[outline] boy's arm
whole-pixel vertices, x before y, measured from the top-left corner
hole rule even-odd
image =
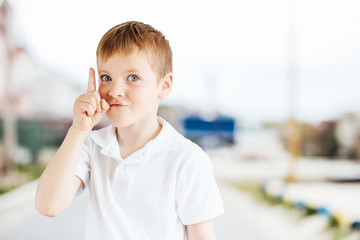
[[[75,195],[82,183],[82,181],[76,175],[77,166],[82,146],[88,134],[95,125],[100,121],[102,117],[109,108],[108,104],[105,100],[101,99],[99,94],[96,90],[96,83],[94,70],[91,67],[89,74],[89,80],[87,92],[77,98],[74,105],[73,124],[69,129],[63,142],[58,150],[41,176],[38,183],[37,188],[35,203],[36,208],[44,215],[52,217],[60,215],[70,204]]]
[[[202,222],[190,225],[187,225],[187,228],[188,240],[215,240],[216,238],[213,226],[213,220],[211,219]]]
[[[82,183],[82,181],[75,174],[80,153],[81,147],[88,133],[86,133],[75,130],[70,127],[70,128],[63,142],[43,173],[40,178],[37,187],[35,205],[39,212],[46,216],[53,217],[60,215],[68,207]]]

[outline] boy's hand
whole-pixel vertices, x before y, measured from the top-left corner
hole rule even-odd
[[[109,108],[109,105],[104,98],[102,100],[98,91],[96,91],[96,85],[95,72],[93,68],[90,68],[89,73],[89,78],[88,85],[86,93],[79,96],[76,100],[74,104],[73,113],[73,121],[72,128],[81,131],[89,132],[101,119],[106,112]]]

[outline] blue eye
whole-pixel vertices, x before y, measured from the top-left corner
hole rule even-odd
[[[111,81],[111,77],[107,75],[102,75],[101,78],[102,81]]]
[[[138,79],[140,78],[135,75],[131,75],[128,77],[128,81],[135,81],[140,80]]]

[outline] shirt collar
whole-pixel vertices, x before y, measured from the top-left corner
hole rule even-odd
[[[177,132],[167,121],[160,117],[158,117],[158,121],[162,126],[160,133],[153,139],[148,142],[143,148],[136,152],[141,152],[140,156],[137,158],[136,162],[155,154],[159,154],[167,152],[175,149],[177,141]],[[111,157],[121,160],[120,151],[116,135],[116,128],[112,125],[95,131],[90,132],[89,136],[95,143],[101,147],[100,152],[105,155]]]

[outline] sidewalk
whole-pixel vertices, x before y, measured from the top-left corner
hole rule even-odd
[[[324,231],[326,224],[326,219],[317,216],[299,221],[298,215],[294,212],[290,212],[280,207],[272,207],[265,204],[261,204],[255,200],[251,194],[240,191],[223,180],[218,180],[218,182],[225,206],[225,213],[214,220],[216,234],[218,240],[290,240],[333,240],[333,236],[328,232]]]
[[[249,182],[261,184],[268,197],[292,206],[299,211],[306,209],[314,209],[321,218],[325,219],[326,224],[321,228],[325,229],[330,220],[334,221],[342,229],[351,228],[355,230],[347,239],[360,239],[360,183],[337,183],[331,182],[328,180],[351,179],[360,178],[360,166],[359,162],[341,160],[311,159],[299,159],[296,165],[296,176],[298,181],[295,183],[286,183],[280,179],[285,179],[287,175],[289,164],[284,160],[272,161],[265,160],[249,161],[238,159],[230,152],[226,152],[221,155],[215,152],[212,157],[214,170],[219,179],[226,181],[243,183]],[[227,153],[225,158],[222,157]]]
[[[347,184],[343,183],[315,182],[311,183],[308,182],[304,183],[287,183],[281,180],[273,179],[264,182],[263,187],[265,194],[271,198],[277,198],[277,200],[303,210],[308,209],[325,216],[336,221],[340,228],[350,228],[359,231],[359,240],[360,238],[360,183]]]

